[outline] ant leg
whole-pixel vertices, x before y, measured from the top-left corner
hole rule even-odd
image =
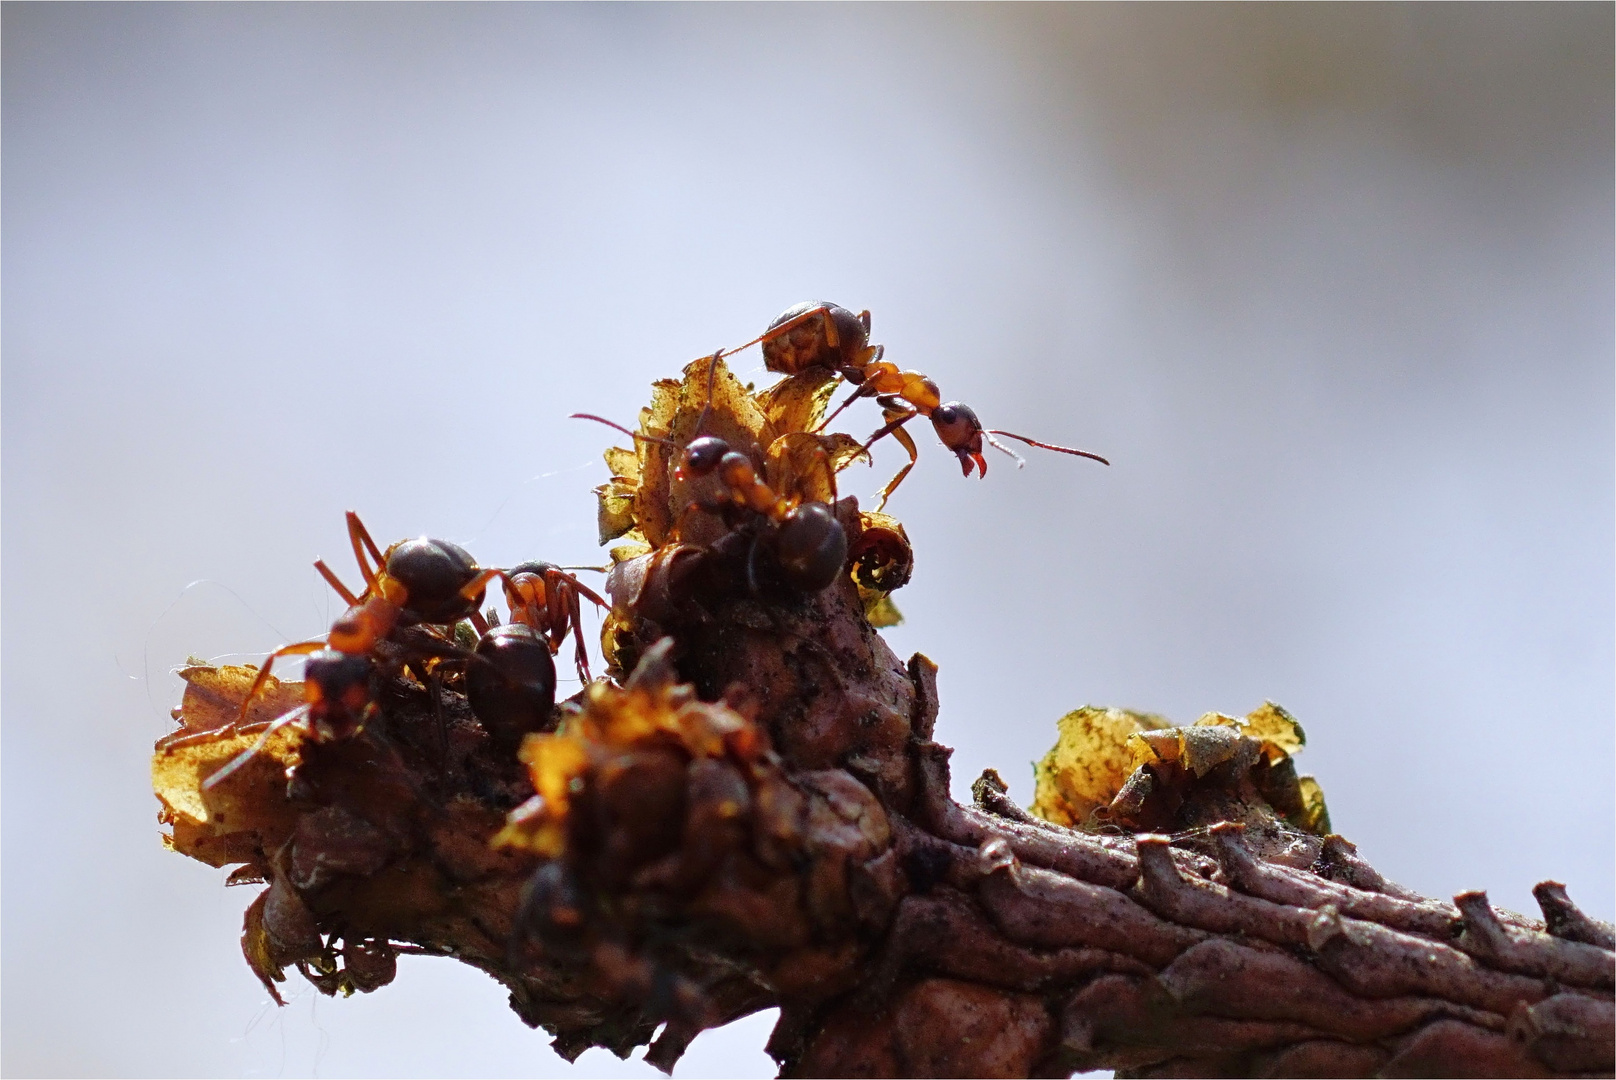
[[[901,428],[894,428],[893,435],[907,451],[910,459],[890,482],[878,492],[878,501],[875,507],[875,512],[881,512],[889,498],[914,467],[918,460],[918,453],[914,441],[907,431]]]
[[[322,560],[316,560],[314,565],[317,570],[347,604],[351,607],[357,606],[361,601],[349,590],[345,586]]]
[[[480,612],[475,610],[467,617],[473,629],[480,638],[488,632],[489,626],[488,622]]]
[[[810,309],[776,326],[772,327],[757,337],[738,347],[722,351],[721,355],[725,356],[740,352],[756,344],[762,343],[784,335],[816,317],[823,318],[826,329],[826,340],[828,345],[834,348],[839,346],[839,338],[829,312],[830,305],[826,303]]]
[[[554,575],[546,573],[544,582],[545,590],[544,618],[552,655],[557,655],[568,631],[568,591],[567,584]]]
[[[862,449],[867,453],[872,445],[881,438],[898,431],[909,421],[921,414],[916,410],[905,410],[900,413],[889,414],[888,422],[862,444]],[[911,454],[916,456],[915,451],[911,450]]]
[[[610,606],[606,601],[569,574],[562,574],[573,589],[602,609]],[[580,567],[579,569],[598,569],[590,567]]]
[[[481,571],[465,586],[457,593],[460,597],[468,601],[478,600],[485,591],[489,582],[497,578],[508,588],[510,584],[509,579],[503,570],[495,569],[487,569]]]
[[[238,727],[245,722],[251,704],[267,682],[274,661],[279,657],[293,655],[304,655],[320,651],[329,647],[325,639],[317,639],[283,646],[269,654],[259,669],[258,674],[243,701],[237,721]]]
[[[357,514],[349,510],[346,516],[351,545],[367,586],[367,593],[374,584],[376,576],[384,567],[385,562],[380,551]],[[377,568],[375,572],[371,570],[364,555],[367,548],[375,560]]]
[[[583,637],[581,621],[581,608],[578,593],[569,591],[569,615],[571,627],[575,642],[575,664],[585,686],[593,680],[589,670],[587,652]]]

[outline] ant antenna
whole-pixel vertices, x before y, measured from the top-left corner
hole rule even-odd
[[[994,438],[992,434],[985,430],[983,433],[987,442],[996,449],[1010,456],[1016,461],[1018,469],[1025,467],[1026,462],[1023,457]]]
[[[676,445],[667,439],[635,432],[615,422],[593,414],[581,413],[570,414],[569,418],[584,419],[600,423],[615,429],[632,438],[657,443],[672,447]]]
[[[997,443],[991,436],[996,434],[1008,437],[1036,447],[1090,459],[1109,466],[1110,462],[1105,458],[1093,453],[1073,448],[1046,443],[1006,431],[995,429],[988,429],[984,432],[989,436],[989,442],[1020,460],[1020,456]]]
[[[251,761],[266,747],[274,734],[288,724],[293,723],[307,715],[309,708],[306,704],[294,709],[270,723],[258,740],[251,747],[239,754],[224,766],[208,776],[201,785],[202,791],[210,791]]]
[[[711,355],[703,409],[699,417],[695,430],[695,436],[699,437],[704,430],[712,405],[712,395],[715,384],[717,363],[725,354],[721,347]]]

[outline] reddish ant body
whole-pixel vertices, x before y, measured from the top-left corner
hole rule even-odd
[[[918,450],[903,426],[918,415],[930,419],[941,442],[957,456],[967,477],[975,469],[985,478],[984,442],[1021,461],[1021,457],[993,437],[998,434],[1030,445],[1110,464],[1104,457],[1082,450],[1046,443],[1003,430],[983,428],[972,408],[958,401],[943,403],[937,384],[919,371],[902,371],[884,359],[884,346],[869,344],[870,312],[855,313],[829,302],[806,302],[793,306],[773,321],[762,335],[724,355],[761,343],[767,369],[791,376],[816,366],[830,369],[857,388],[820,426],[821,430],[844,409],[860,398],[874,397],[881,406],[887,423],[864,443],[865,448],[891,433],[909,453],[910,461],[879,494],[878,511],[918,461]]]
[[[548,641],[552,655],[557,654],[569,630],[575,638],[575,664],[582,681],[588,683],[591,679],[581,626],[580,597],[586,598],[600,607],[608,606],[604,600],[559,567],[546,562],[529,561],[503,572],[503,581],[512,623],[526,626]]]

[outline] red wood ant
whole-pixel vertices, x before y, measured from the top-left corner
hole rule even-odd
[[[878,511],[918,461],[917,448],[903,426],[916,416],[929,418],[941,442],[957,456],[966,477],[976,468],[984,478],[988,467],[983,453],[984,441],[1024,464],[1022,457],[993,437],[998,434],[1033,446],[1110,464],[1104,457],[1082,450],[1047,443],[999,429],[984,429],[971,407],[957,401],[943,403],[937,384],[919,371],[902,371],[884,359],[884,346],[869,344],[870,312],[857,313],[828,302],[803,302],[788,309],[771,323],[762,335],[721,355],[728,355],[761,343],[767,370],[792,375],[816,366],[830,369],[857,387],[820,425],[821,429],[859,398],[872,397],[882,406],[886,423],[862,445],[866,448],[891,433],[908,452],[910,460],[879,494]]]
[[[696,500],[695,505],[704,510],[722,515],[733,528],[737,514],[752,513],[775,524],[775,554],[789,586],[804,595],[816,593],[831,584],[844,567],[848,544],[845,531],[828,505],[815,501],[801,501],[776,493],[759,475],[751,459],[717,436],[698,436],[681,450],[670,440],[634,432],[614,422],[592,414],[576,413],[573,418],[587,419],[607,425],[633,438],[668,446],[681,454],[674,478],[684,481],[716,476],[721,488],[716,495]],[[748,559],[748,572],[753,591],[757,592],[753,557]],[[720,354],[714,354],[709,376],[709,403],[711,399],[710,385]],[[706,413],[696,427],[700,431]]]
[[[268,654],[242,706],[240,718],[244,722],[249,706],[266,683],[275,660],[282,656],[311,654],[328,650],[347,656],[366,657],[400,625],[426,624],[447,625],[470,618],[480,634],[488,629],[478,612],[488,581],[503,575],[500,570],[479,568],[470,554],[451,542],[423,537],[394,544],[383,554],[355,512],[346,514],[350,541],[367,588],[356,597],[321,559],[313,565],[350,607],[323,638],[285,645]],[[377,563],[373,571],[366,553]]]
[[[591,679],[581,626],[580,597],[586,598],[601,608],[609,606],[604,600],[558,566],[546,562],[530,561],[504,571],[503,580],[512,623],[526,626],[548,640],[551,653],[556,655],[570,628],[575,640],[575,664],[582,681],[588,683]]]
[[[493,733],[528,727],[546,720],[554,700],[555,676],[552,657],[570,629],[577,637],[579,675],[589,681],[578,602],[580,593],[604,608],[604,601],[569,575],[551,564],[527,563],[511,571],[480,568],[470,554],[452,542],[423,537],[394,544],[382,553],[355,512],[347,513],[349,538],[367,587],[357,596],[319,559],[314,567],[350,606],[325,637],[282,646],[268,655],[242,704],[238,724],[244,723],[251,704],[268,680],[273,662],[281,656],[310,655],[304,674],[305,704],[273,722],[254,746],[212,776],[204,786],[213,787],[254,756],[280,726],[304,718],[315,741],[325,742],[356,735],[374,713],[378,665],[395,668],[430,659],[458,659],[468,663],[468,695],[478,716]],[[515,626],[491,630],[478,610],[489,582],[497,577],[503,582]],[[481,638],[474,652],[415,627],[448,626],[467,619]],[[534,641],[544,647],[542,660],[534,655]]]

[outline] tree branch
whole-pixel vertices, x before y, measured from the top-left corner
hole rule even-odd
[[[293,966],[325,993],[371,991],[391,980],[398,952],[452,956],[502,981],[520,1018],[550,1031],[565,1058],[599,1045],[621,1055],[649,1042],[648,1061],[668,1071],[698,1031],[768,1007],[782,1010],[768,1047],[786,1075],[1051,1076],[1104,1067],[1129,1076],[1574,1075],[1613,1070],[1612,929],[1583,915],[1553,881],[1537,886],[1543,922],[1493,909],[1482,892],[1439,903],[1384,880],[1341,838],[1293,826],[1295,775],[1230,730],[1148,732],[1153,764],[1131,774],[1096,833],[1049,823],[1017,806],[991,770],[974,784],[974,806],[949,798],[949,749],[935,741],[936,667],[920,654],[900,664],[870,622],[884,599],[857,570],[908,556],[900,527],[843,499],[834,508],[854,553],[851,573],[809,596],[793,591],[770,560],[767,526],[728,527],[649,472],[609,493],[619,511],[654,485],[673,527],[623,555],[611,576],[606,646],[612,674],[557,709],[555,733],[529,736],[518,759],[483,729],[456,683],[397,676],[378,691],[379,713],[358,736],[322,742],[271,722],[302,701],[298,684],[273,683],[242,726],[234,718],[254,669],[189,667],[179,730],[158,744],[153,775],[176,850],[215,865],[241,864],[231,881],[268,883],[246,912],[243,951],[271,994]],[[698,411],[735,443],[748,426],[686,393],[654,434],[687,441]],[[261,740],[259,752],[217,785],[201,782]],[[760,460],[772,444],[751,422]],[[811,409],[788,430],[810,430]]]

